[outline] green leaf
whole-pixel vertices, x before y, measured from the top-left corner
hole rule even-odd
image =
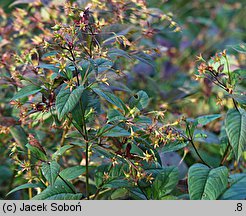
[[[69,88],[65,89],[66,87],[66,83],[62,88],[57,96],[56,101],[56,107],[58,115],[58,119],[61,120],[68,112],[72,111],[78,102],[84,90],[84,86],[80,86],[75,89],[71,92]]]
[[[15,192],[19,190],[31,188],[45,188],[45,186],[43,184],[39,183],[36,184],[32,183],[27,183],[22,185],[21,185],[13,189],[9,192],[8,192],[6,196],[10,195],[10,194]]]
[[[41,63],[37,66],[40,68],[51,70],[58,73],[59,70],[60,69],[52,64],[49,64]]]
[[[2,183],[6,181],[7,183],[13,176],[13,172],[10,167],[9,167],[5,165],[0,165],[0,177],[1,175],[0,181],[0,185],[2,185]]]
[[[170,193],[174,189],[178,182],[179,178],[179,172],[177,167],[164,167],[156,177],[154,181],[152,186],[153,192],[153,198],[158,200],[161,199]]]
[[[59,52],[55,51],[52,51],[45,53],[42,55],[42,59],[52,56],[54,56]]]
[[[111,125],[107,124],[109,125],[106,125],[102,128],[99,130],[97,134],[101,136],[110,137],[127,137],[131,135],[131,133],[126,130],[125,129],[118,126]]]
[[[63,146],[56,151],[52,156],[52,160],[56,160],[59,156],[61,156],[69,149],[73,147],[72,145],[66,145],[64,146]]]
[[[65,75],[68,80],[71,80],[73,78],[73,74],[72,67],[68,67],[70,66],[66,67],[66,72],[64,72]]]
[[[96,65],[94,65],[94,70],[95,68],[96,73],[101,73],[108,70],[112,68],[113,64],[113,62],[107,59],[103,58],[98,58],[100,59],[97,59],[94,61]]]
[[[217,135],[211,132],[203,130],[196,129],[194,132],[194,141],[199,142],[210,144],[220,144],[220,141]]]
[[[17,143],[21,146],[24,147],[28,141],[27,136],[24,130],[21,126],[17,125],[15,126],[10,128],[10,132],[13,137],[14,138],[16,143]]]
[[[101,148],[98,146],[94,146],[93,150],[98,154],[100,154],[98,155],[104,158],[113,158],[116,156],[114,154],[108,151],[103,148]],[[119,159],[118,157],[117,159]]]
[[[58,178],[53,186],[49,186],[43,191],[37,195],[32,198],[34,200],[79,200],[84,195],[80,193],[78,193],[78,194],[74,192],[74,188],[72,184],[71,186],[71,183],[62,181],[59,179]]]
[[[183,142],[181,143],[177,141],[175,142],[170,142],[166,144],[162,147],[160,151],[164,153],[177,151],[181,149],[182,149],[187,146],[189,142]]]
[[[108,112],[108,122],[111,122],[123,120],[127,119],[122,115],[122,113],[115,109],[110,109]]]
[[[77,165],[79,166],[75,166],[67,168],[61,171],[60,174],[61,177],[67,180],[72,180],[85,173],[86,168],[84,167],[86,166]]]
[[[113,105],[117,107],[123,111],[125,110],[125,106],[123,102],[122,102],[120,98],[119,98],[113,94],[109,92],[103,91],[101,89],[97,88],[92,88],[93,91],[98,95]]]
[[[118,57],[122,57],[129,58],[130,60],[131,56],[125,51],[120,49],[117,49],[113,48],[115,49],[110,49],[108,52],[108,56],[111,58]]]
[[[56,161],[52,161],[48,163],[42,163],[42,167],[41,169],[44,176],[51,185],[53,185],[55,181],[58,176],[60,170],[60,166]]]
[[[149,152],[154,155],[154,156],[159,164],[161,165],[162,163],[159,153],[153,146],[153,145],[148,142],[147,140],[140,137],[135,137],[134,140],[137,141],[138,145],[138,148],[142,150],[142,152],[147,152],[145,151]],[[134,147],[134,145],[131,146]]]
[[[121,200],[130,196],[128,196],[129,193],[127,189],[125,188],[119,188],[115,190],[114,190],[111,195],[110,198],[113,200]]]
[[[225,200],[245,200],[246,198],[246,175],[245,173],[241,173],[239,174],[234,174],[230,176],[230,187],[221,195],[220,199]]]
[[[115,165],[115,166],[111,168],[111,164],[105,164],[98,167],[95,171],[95,183],[97,187],[101,187],[106,184],[108,183],[110,184],[106,187],[112,187],[117,188],[117,184],[120,188],[122,186],[119,180],[120,178],[121,182],[125,176],[123,172],[128,170],[128,169],[127,165],[122,163],[122,164]],[[104,174],[107,173],[108,175],[108,179],[106,180],[104,180]],[[115,187],[112,185],[113,183],[113,179],[115,183]],[[125,181],[123,184],[125,185],[126,183]],[[111,185],[110,183],[111,182]]]
[[[145,92],[141,90],[142,91],[137,92],[135,95],[130,98],[129,103],[130,107],[133,108],[135,107],[139,109],[140,110],[142,110],[148,106],[149,102],[149,98],[146,92]]]
[[[227,112],[227,115],[225,121],[225,126],[227,135],[229,139],[230,144],[235,155],[237,162],[242,154],[242,153],[245,148],[246,142],[246,111],[242,109],[239,108],[239,111],[235,109],[232,109]]]
[[[118,178],[120,179],[115,179],[108,181],[106,181],[108,182],[101,187],[104,188],[110,188],[114,189],[121,188],[128,188],[133,186],[133,184],[127,180],[123,178]]]
[[[142,62],[151,66],[151,68],[152,66],[154,70],[156,70],[156,66],[154,61],[151,56],[146,54],[143,52],[138,52],[137,54],[131,55],[132,57]]]
[[[214,114],[212,115],[207,115],[198,117],[195,119],[197,122],[199,124],[203,126],[206,125],[211,122],[221,117],[221,114]]]
[[[30,150],[32,154],[34,154],[36,159],[39,159],[43,161],[47,161],[47,157],[44,152],[43,152],[38,148],[34,146],[33,146],[28,143],[27,145],[26,143],[26,147]]]
[[[25,97],[31,95],[35,94],[41,91],[42,89],[41,87],[34,85],[29,85],[27,86],[26,86],[20,89],[11,100],[17,100],[17,99]]]
[[[220,152],[221,156],[224,155],[226,150],[229,143],[228,137],[226,133],[225,127],[223,126],[220,131],[219,140],[220,138]],[[232,151],[230,151],[229,155],[227,157],[227,161],[232,159],[234,156],[234,152]]]
[[[237,94],[233,94],[228,96],[231,97],[235,99],[238,103],[242,105],[246,105],[246,95]]]
[[[232,48],[238,52],[245,54],[246,54],[246,44],[245,43],[241,43],[236,45],[231,46]]]
[[[218,168],[212,169],[202,164],[196,164],[192,166],[191,166],[188,173],[188,186],[190,198],[192,200],[214,200],[218,199],[218,198],[227,187],[228,179],[228,172],[227,168],[223,166]]]

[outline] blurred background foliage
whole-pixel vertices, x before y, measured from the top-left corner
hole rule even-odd
[[[217,106],[218,94],[210,82],[205,80],[199,82],[194,79],[193,75],[197,68],[196,57],[201,53],[206,60],[217,52],[227,49],[231,56],[230,61],[234,68],[240,67],[245,68],[245,57],[234,51],[230,46],[246,41],[246,24],[245,20],[246,12],[245,1],[223,0],[216,1],[204,0],[191,1],[183,0],[147,0],[147,8],[153,8],[153,13],[158,14],[162,12],[170,18],[170,23],[164,23],[153,16],[149,20],[150,26],[146,26],[146,39],[141,40],[140,45],[159,50],[151,56],[156,63],[156,67],[143,63],[135,64],[132,71],[126,71],[127,75],[125,81],[129,87],[137,90],[144,89],[151,99],[149,110],[159,110],[167,112],[166,121],[172,121],[183,115],[187,117],[196,117],[202,114],[211,114],[221,112],[225,112],[228,108],[234,106],[228,101],[223,101],[224,106]],[[0,67],[1,76],[7,73],[6,66],[14,73],[15,68],[11,68],[12,57],[11,50],[21,52],[23,48],[38,44],[43,36],[48,37],[50,33],[48,29],[54,25],[53,20],[61,21],[66,18],[56,10],[57,5],[61,5],[63,1],[57,1],[41,0],[42,4],[29,0],[0,0],[0,37],[0,59],[6,63]],[[10,127],[16,124],[17,111],[12,109],[9,102],[16,90],[16,86],[9,86],[5,79],[0,79],[0,119],[1,123],[0,144],[0,198],[5,198],[6,193],[16,186],[25,183],[21,168],[16,166],[12,159],[18,146],[18,142],[26,143],[25,133],[20,126]],[[205,160],[210,160],[216,164],[220,158],[214,157],[214,152],[218,151],[219,140],[217,136],[220,132],[221,125],[217,122],[208,126],[211,145],[206,145],[201,153]],[[56,134],[44,129],[35,132],[39,139],[47,144],[46,148],[54,149],[56,141],[60,139],[62,131],[58,129]],[[185,159],[188,166],[198,158],[191,151]],[[28,199],[27,194],[22,192],[14,193],[14,199]],[[76,164],[76,158],[81,156],[78,154],[71,157],[72,163]],[[77,0],[78,4],[84,5],[89,2],[84,0]],[[136,37],[128,32],[127,38]],[[223,98],[223,92],[219,92],[219,97]],[[25,23],[18,23],[19,17]],[[9,54],[4,54],[7,49]],[[33,2],[34,6],[28,4]],[[245,83],[241,86],[245,88]]]

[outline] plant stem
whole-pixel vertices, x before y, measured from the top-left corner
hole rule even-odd
[[[83,122],[84,130],[86,145],[86,196],[88,200],[90,199],[89,192],[89,141],[86,125],[84,113],[83,111],[83,116],[82,120]]]
[[[185,126],[187,127],[189,135],[188,140],[192,145],[196,153],[202,162],[210,168],[212,167],[204,161],[200,154],[195,146],[192,135],[191,136],[191,132],[189,126],[190,125]]]
[[[65,137],[67,133],[69,130],[71,123],[71,119],[69,119],[69,121],[67,125],[63,131],[62,136],[60,143],[60,147],[64,146],[65,141]]]
[[[30,166],[29,175],[30,181],[32,179],[32,175],[31,162],[31,152],[29,148],[28,150],[28,159]],[[32,192],[32,188],[28,188],[28,193],[30,201],[31,200],[33,196],[31,195],[33,195]]]
[[[89,139],[87,130],[86,126],[85,115],[85,111],[82,105],[81,100],[79,100],[79,105],[82,112],[82,126],[84,131],[83,132],[84,138],[86,142],[86,176],[86,196],[88,200],[90,199],[89,192]],[[76,63],[76,59],[73,50],[73,46],[70,46],[69,49],[68,49],[71,55],[73,64],[74,64],[76,75],[77,82],[77,86],[81,85],[80,84],[79,79],[79,72]]]
[[[234,106],[238,112],[239,112],[239,111],[238,107],[234,98],[232,98]]]
[[[232,81],[231,78],[230,70],[229,63],[227,56],[223,57],[226,59],[226,63],[228,72],[229,81],[230,85]]]
[[[231,75],[229,62],[227,56],[223,57],[226,59],[226,63],[228,71],[229,83],[231,86],[232,84],[232,82]],[[235,107],[237,111],[239,111],[238,107],[234,98],[232,98],[234,106]]]
[[[58,177],[60,177],[62,181],[66,184],[73,193],[76,194],[76,190],[75,192],[74,190],[66,181],[63,177],[62,178],[60,174],[58,174]]]
[[[189,140],[193,147],[196,153],[202,162],[210,168],[211,168],[211,166],[205,162],[202,158],[200,154],[195,146],[195,145],[192,139]]]
[[[100,187],[100,191],[98,188],[97,192],[89,197],[90,199],[94,200],[97,196],[107,192],[113,189],[109,188],[108,188],[102,191]]]
[[[220,165],[223,165],[225,162],[230,152],[230,143],[228,143],[228,144],[223,155],[221,160]]]

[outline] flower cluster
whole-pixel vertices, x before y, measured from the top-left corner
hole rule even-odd
[[[212,56],[210,61],[205,61],[201,54],[197,57],[197,61],[201,61],[201,62],[198,67],[198,74],[195,75],[195,79],[199,80],[205,78],[209,80],[218,86],[226,91],[230,94],[234,93],[233,92],[234,87],[232,83],[232,77],[229,65],[229,62],[226,50],[221,51],[223,52],[218,53],[217,52],[213,58]]]

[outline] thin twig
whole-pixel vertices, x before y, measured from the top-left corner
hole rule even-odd
[[[223,155],[220,162],[220,166],[222,166],[225,162],[230,152],[230,148],[231,146],[229,142],[228,142],[227,146]]]
[[[189,135],[188,140],[192,145],[196,153],[202,162],[210,168],[212,167],[206,163],[203,159],[195,146],[193,139],[192,135],[191,137],[191,132],[189,127],[190,126],[186,124],[186,126],[188,130]]]

